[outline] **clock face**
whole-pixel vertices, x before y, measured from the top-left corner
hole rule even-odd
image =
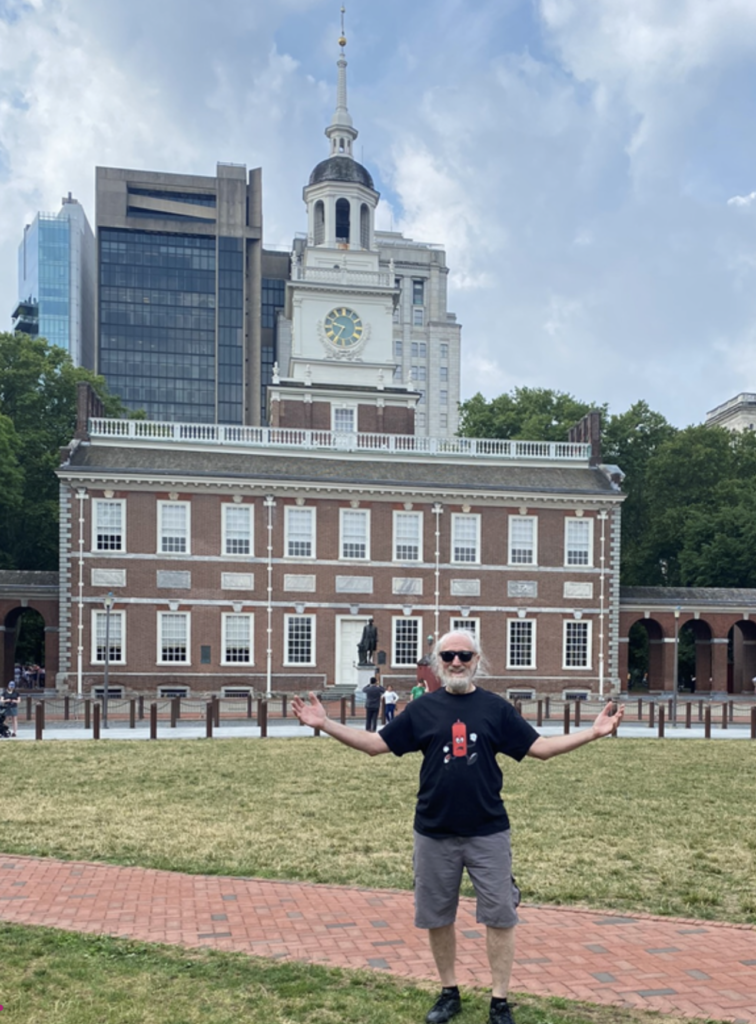
[[[352,310],[346,307],[339,307],[332,310],[326,317],[324,323],[324,332],[329,341],[336,347],[340,349],[346,349],[355,345],[361,340],[364,329],[361,318]]]

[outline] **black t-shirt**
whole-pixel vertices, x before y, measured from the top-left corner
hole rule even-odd
[[[539,735],[505,699],[493,693],[477,687],[472,693],[456,695],[441,689],[412,702],[379,732],[392,752],[398,756],[415,751],[423,752],[414,828],[421,834],[436,838],[487,835],[506,830],[510,824],[501,796],[502,776],[495,754],[502,753],[520,762]]]

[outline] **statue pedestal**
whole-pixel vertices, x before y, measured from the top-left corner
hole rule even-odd
[[[357,665],[357,683],[355,693],[362,695],[363,688],[369,684],[370,680],[376,673],[376,667],[373,665]]]

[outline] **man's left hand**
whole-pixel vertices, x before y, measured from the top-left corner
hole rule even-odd
[[[612,734],[616,734],[617,729],[623,717],[625,708],[624,705],[617,705],[615,711],[615,705],[613,701],[609,701],[594,721],[592,729],[595,738],[601,738]]]

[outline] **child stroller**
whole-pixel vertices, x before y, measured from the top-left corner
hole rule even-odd
[[[11,731],[6,724],[6,706],[5,702],[0,701],[0,739],[5,738],[10,738],[12,735]]]

